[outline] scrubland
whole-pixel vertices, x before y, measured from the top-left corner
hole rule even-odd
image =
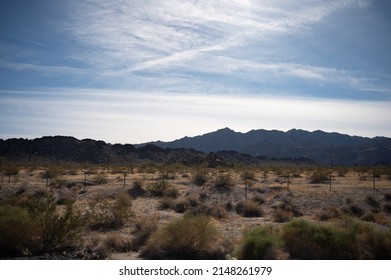
[[[71,164],[34,166],[2,166],[0,188],[0,257],[4,259],[341,259],[391,259],[391,167],[381,167],[259,166],[240,166],[219,168],[193,167],[147,163],[127,166],[100,166]]]

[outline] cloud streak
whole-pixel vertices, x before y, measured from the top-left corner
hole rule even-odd
[[[74,19],[69,29],[81,44],[94,50],[86,55],[75,54],[77,58],[88,64],[100,67],[105,74],[112,77],[117,76],[124,79],[135,74],[168,71],[179,75],[183,72],[190,73],[213,73],[223,75],[229,75],[233,78],[255,70],[259,73],[269,72],[268,76],[284,75],[307,81],[320,80],[324,82],[334,83],[335,77],[339,77],[338,82],[359,90],[366,88],[364,79],[347,70],[280,61],[272,63],[266,58],[254,59],[254,57],[242,59],[237,57],[237,53],[245,52],[249,47],[249,42],[256,41],[259,46],[279,36],[305,32],[311,29],[312,25],[320,22],[332,14],[348,8],[364,8],[369,5],[369,1],[346,0],[342,1],[301,1],[293,5],[288,1],[264,1],[260,3],[256,1],[160,1],[126,2],[96,0],[98,1],[82,2],[75,8]]]

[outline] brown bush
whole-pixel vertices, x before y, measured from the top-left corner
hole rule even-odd
[[[158,224],[159,216],[155,215],[151,215],[153,216],[143,216],[137,219],[135,223],[135,228],[133,231],[134,239],[132,244],[133,246],[133,250],[138,250],[141,246],[145,245],[145,244],[148,239],[158,228]]]
[[[239,202],[238,202],[236,206],[236,210],[237,214],[238,214],[245,217],[259,217],[263,216],[263,211],[260,205],[257,203],[253,201],[249,201],[243,200]]]
[[[251,199],[253,201],[259,204],[263,204],[267,201],[266,200],[263,196],[259,194],[255,194]]]
[[[379,208],[380,206],[380,202],[377,200],[376,199],[373,195],[368,194],[365,199],[366,203],[372,207],[375,208]]]
[[[293,212],[289,211],[280,208],[276,208],[273,215],[273,221],[278,223],[282,223],[290,221],[293,217],[294,216]]]
[[[338,208],[330,206],[326,207],[324,207],[315,211],[315,219],[319,220],[320,221],[327,221],[331,219],[340,217],[341,215],[341,214]]]

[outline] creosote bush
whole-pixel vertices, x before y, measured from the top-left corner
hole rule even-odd
[[[276,236],[275,229],[271,226],[260,226],[247,230],[244,234],[243,240],[241,243],[236,253],[237,258],[245,260],[270,259],[276,259],[277,257],[278,239],[274,237]]]
[[[71,204],[67,205],[65,212],[61,213],[57,210],[56,204],[51,196],[38,199],[30,198],[29,200],[20,202],[2,203],[0,207],[0,254],[7,257],[28,254],[39,254],[54,251],[63,247],[73,245],[81,229],[81,221],[80,216],[73,208]]]
[[[172,187],[172,185],[164,179],[159,178],[158,181],[153,183],[147,187],[147,190],[154,196],[159,197],[163,196],[166,190]]]
[[[195,185],[196,184],[198,186],[203,186],[207,181],[207,172],[206,168],[202,167],[198,167],[195,171],[192,178]]]
[[[310,183],[315,184],[320,184],[325,183],[329,181],[329,178],[330,174],[328,172],[320,170],[315,170],[310,177]]]
[[[147,259],[224,259],[226,253],[218,245],[219,235],[217,230],[208,217],[200,216],[195,217],[186,214],[183,218],[175,220],[158,229],[155,233],[153,233],[147,242],[145,247],[140,255]]]
[[[221,191],[230,191],[233,186],[234,186],[234,182],[231,174],[229,173],[221,173],[217,175],[213,182],[213,186],[216,190]]]
[[[119,229],[119,228],[123,227],[128,220],[133,214],[131,210],[131,198],[126,192],[117,196],[113,201],[107,200],[103,200],[90,204],[89,207],[90,208],[87,214],[87,221],[91,230],[100,230],[102,231]]]

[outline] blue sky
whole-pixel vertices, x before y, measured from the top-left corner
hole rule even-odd
[[[285,0],[176,1],[58,0],[6,0],[0,2],[0,130],[0,138],[20,137],[33,138],[48,135],[67,135],[83,138],[101,139],[113,143],[137,143],[154,140],[171,140],[185,136],[194,136],[225,127],[244,132],[259,128],[285,130],[293,128],[331,131],[364,136],[391,136],[391,2],[378,0],[299,0],[295,1]]]

